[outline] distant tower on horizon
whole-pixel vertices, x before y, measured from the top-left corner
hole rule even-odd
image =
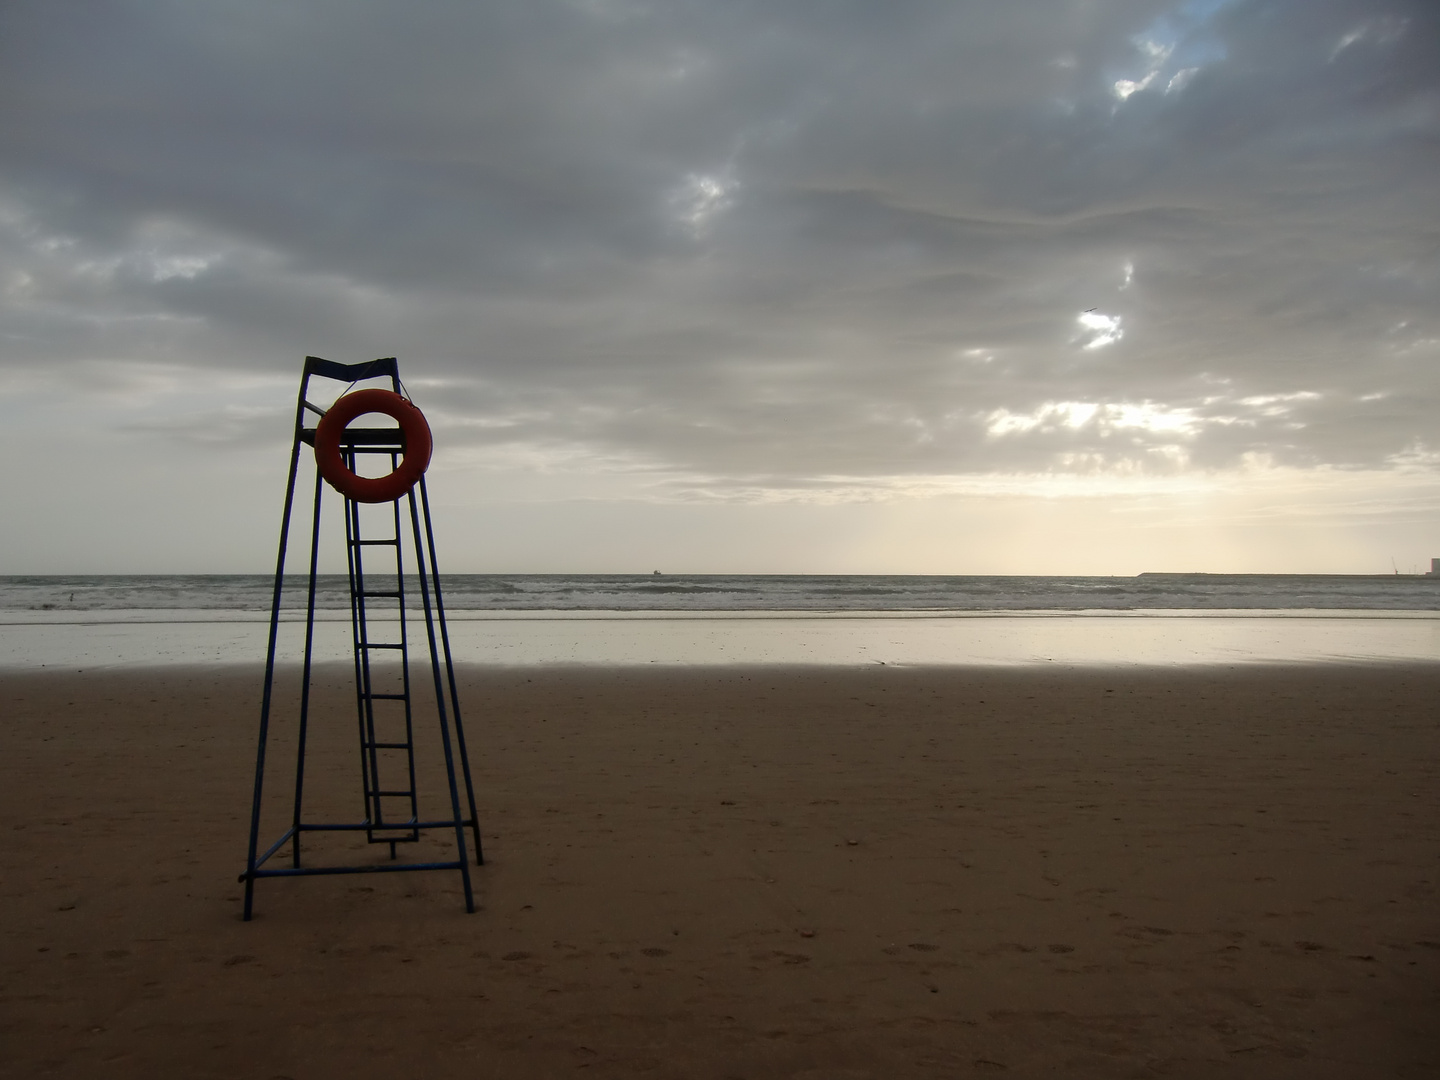
[[[1440,576],[1440,558],[1432,558],[1430,571],[1428,571],[1428,575],[1435,575]]]

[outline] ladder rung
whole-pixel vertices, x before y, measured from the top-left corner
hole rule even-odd
[[[371,792],[372,796],[389,797],[412,797],[414,792],[410,790],[381,790]]]
[[[372,700],[407,700],[406,694],[390,693],[367,693],[362,695],[365,699]]]
[[[399,742],[367,742],[362,744],[363,748],[368,749],[404,749],[408,750],[413,749],[409,743]]]
[[[390,539],[362,539],[349,541],[352,546],[398,546],[399,542],[398,538]]]
[[[363,643],[358,647],[368,649],[384,649],[399,650],[405,647],[402,643]]]

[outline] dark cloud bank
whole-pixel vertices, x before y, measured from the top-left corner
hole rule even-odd
[[[0,8],[0,251],[6,367],[80,377],[101,361],[294,373],[306,351],[350,361],[397,352],[412,375],[444,380],[433,410],[456,438],[621,457],[737,484],[1016,471],[1166,471],[1258,461],[1355,466],[1434,462],[1440,446],[1440,9],[1431,3],[1355,2],[745,3],[515,0],[509,3],[11,3]]]

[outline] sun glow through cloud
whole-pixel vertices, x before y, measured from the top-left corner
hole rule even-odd
[[[691,174],[671,197],[671,204],[678,218],[697,234],[703,232],[717,216],[729,208],[732,203],[736,185],[733,181],[718,176],[705,174]]]
[[[1016,413],[1004,408],[995,410],[986,416],[986,433],[991,438],[1066,430],[1079,431],[1091,425],[1102,436],[1129,429],[1147,432],[1186,435],[1193,434],[1205,421],[1188,408],[1172,409],[1149,402],[1133,403],[1105,403],[1064,401],[1046,403],[1027,413]]]
[[[1104,347],[1119,341],[1124,335],[1120,317],[1101,313],[1097,311],[1088,311],[1077,316],[1077,320],[1084,329],[1077,339],[1083,349],[1090,350]]]

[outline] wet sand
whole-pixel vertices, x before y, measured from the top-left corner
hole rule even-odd
[[[485,666],[732,666],[737,664],[842,666],[871,664],[987,667],[1036,664],[1138,666],[1334,663],[1440,663],[1440,615],[1432,611],[1191,611],[1103,612],[522,612],[459,613],[448,620],[455,660]],[[268,612],[206,611],[0,612],[0,667],[78,669],[247,663],[266,655]],[[353,650],[348,610],[323,612],[315,623],[315,657],[345,663]],[[280,628],[278,656],[298,661],[303,654],[304,613],[288,613]],[[372,618],[376,630],[398,625]],[[411,632],[424,634],[417,614]]]
[[[0,897],[0,1075],[73,1077],[906,1077],[911,1076],[1422,1077],[1440,1072],[1440,864],[1440,664],[1221,668],[469,668],[462,681],[488,864],[474,871],[479,912],[465,915],[455,872],[259,882],[254,922],[239,921],[259,685],[257,670],[226,667],[0,674]],[[358,798],[347,670],[323,673],[310,778],[314,813],[352,819]],[[350,853],[341,842],[314,850],[315,859],[384,858],[382,848]],[[270,773],[277,796],[289,785],[284,731]],[[409,859],[450,851],[444,835]]]

